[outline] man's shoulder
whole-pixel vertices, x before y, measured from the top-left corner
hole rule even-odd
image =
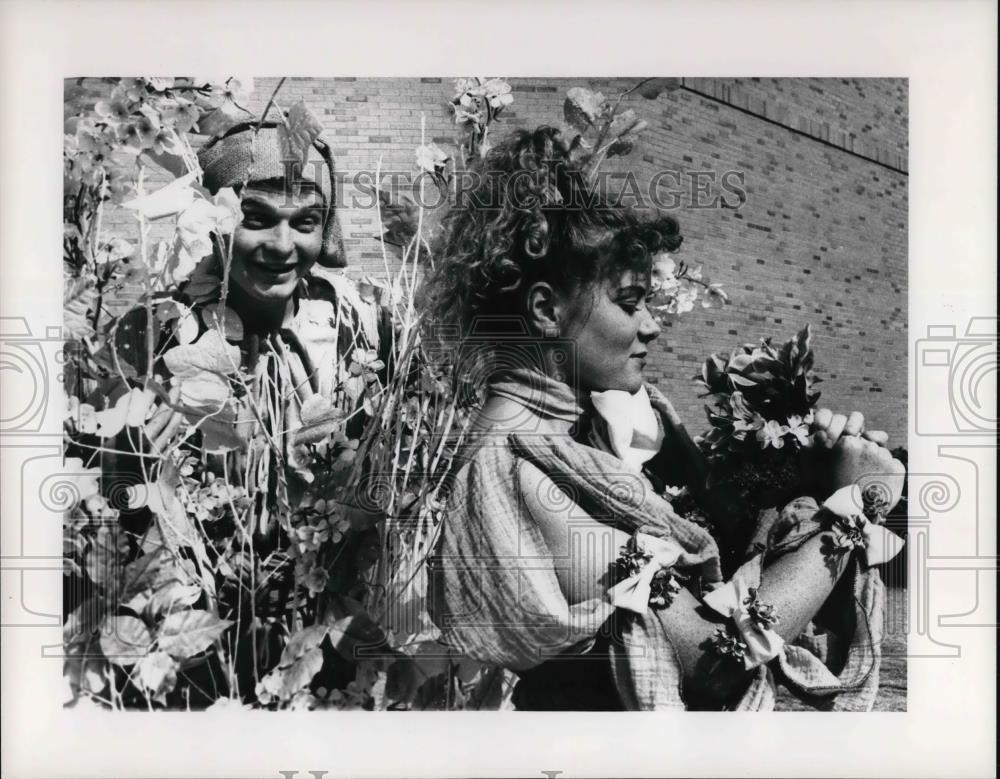
[[[317,275],[311,271],[304,277],[306,297],[310,300],[326,301],[336,306],[339,298],[337,291],[333,283],[328,279],[322,276]]]

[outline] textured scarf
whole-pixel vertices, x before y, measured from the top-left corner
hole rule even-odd
[[[703,590],[722,582],[717,543],[705,528],[676,514],[669,503],[654,492],[649,482],[613,454],[564,434],[528,430],[502,435],[484,431],[456,474],[431,579],[431,610],[445,643],[472,657],[524,673],[547,673],[545,662],[561,656],[587,654],[614,615],[616,640],[610,642],[607,658],[616,693],[627,710],[683,710],[682,669],[665,628],[654,612],[638,614],[617,610],[603,597],[569,605],[554,574],[555,559],[534,519],[539,511],[556,511],[571,520],[574,511],[618,529],[672,539],[681,549],[676,566],[698,576]],[[848,627],[839,634],[807,635],[788,645],[780,661],[759,668],[735,708],[746,710],[773,709],[778,679],[798,690],[816,708],[870,710],[877,690],[883,592],[877,572],[852,563],[843,588],[826,605],[844,614]],[[517,402],[539,419],[555,419],[572,424],[577,434],[589,427],[578,424],[586,410],[567,385],[523,368],[496,376],[489,391]],[[784,512],[779,525],[799,529],[767,544],[768,559],[796,548],[819,530],[811,520],[818,507],[811,500],[794,502]],[[657,396],[669,449],[679,421],[661,396]]]

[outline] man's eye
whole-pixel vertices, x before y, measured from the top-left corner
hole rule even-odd
[[[267,220],[260,215],[256,214],[244,214],[242,225],[249,229],[261,229],[267,226]]]
[[[623,310],[630,314],[634,314],[644,305],[644,299],[640,299],[630,298],[630,299],[619,301],[619,304]]]
[[[317,217],[309,216],[297,220],[294,224],[295,229],[301,232],[308,233],[319,227],[320,221]]]

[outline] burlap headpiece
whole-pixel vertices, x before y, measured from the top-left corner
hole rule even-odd
[[[291,185],[303,182],[313,182],[324,196],[326,207],[323,237],[323,250],[318,261],[324,267],[345,267],[347,263],[339,222],[336,212],[333,157],[329,146],[321,138],[314,141],[304,166],[289,153],[280,135],[278,124],[266,121],[255,131],[256,123],[241,124],[210,140],[199,152],[198,156],[203,172],[203,185],[214,195],[221,188],[268,180],[286,180]]]

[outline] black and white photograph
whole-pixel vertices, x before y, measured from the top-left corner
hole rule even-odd
[[[907,83],[905,79],[264,78],[192,76],[66,79],[65,201],[66,455],[78,489],[66,518],[66,671],[68,704],[195,710],[218,705],[300,709],[737,710],[906,710],[905,653],[899,651],[905,583],[895,559],[904,541]]]
[[[418,4],[239,6],[221,1],[136,8],[5,5],[2,125],[0,333],[5,751],[12,776],[908,775],[984,776],[995,761],[995,681],[996,247],[996,75],[995,4],[890,3],[771,5],[761,16],[734,2],[569,10],[560,4]],[[25,43],[51,29],[51,63]],[[837,44],[847,33],[857,44],[857,60]]]

